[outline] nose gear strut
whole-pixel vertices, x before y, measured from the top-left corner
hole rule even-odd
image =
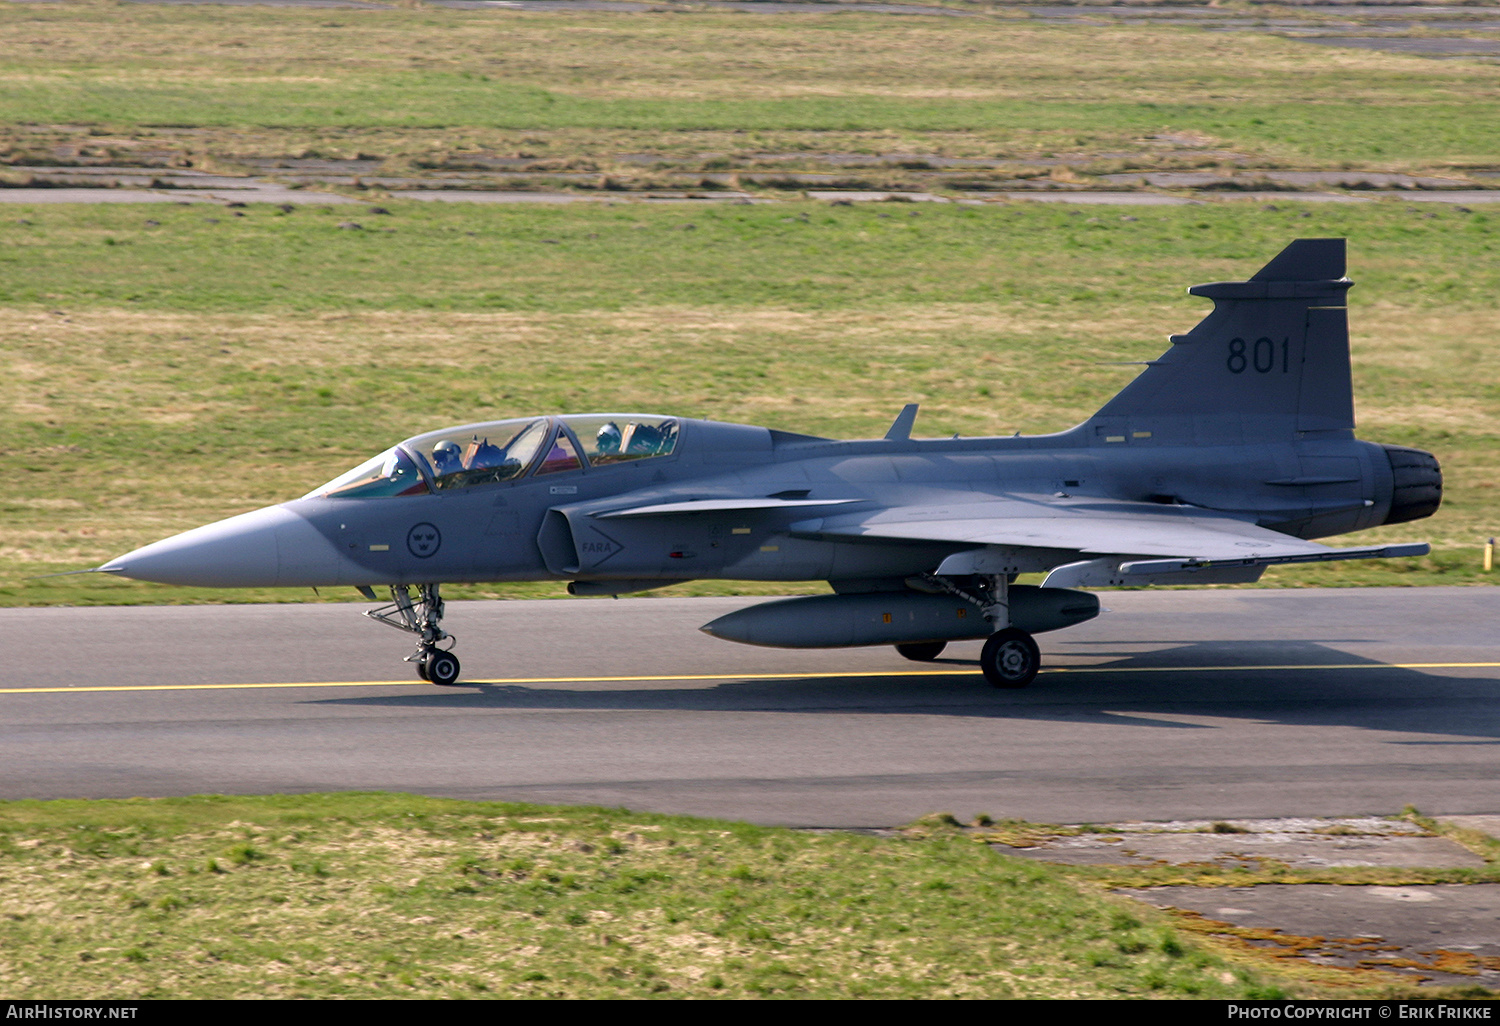
[[[390,586],[392,603],[365,611],[363,615],[397,629],[417,635],[419,639],[416,650],[404,661],[415,663],[420,678],[442,686],[456,683],[460,673],[460,662],[450,649],[437,648],[439,642],[456,639],[439,626],[445,608],[437,584],[419,584],[417,600],[413,601],[409,584]]]

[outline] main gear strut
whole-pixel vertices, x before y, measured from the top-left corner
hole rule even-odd
[[[931,588],[963,599],[978,607],[993,632],[986,641],[980,657],[981,668],[986,680],[994,686],[1007,689],[1024,687],[1034,679],[1040,667],[1040,650],[1029,633],[1011,625],[1008,594],[1010,578],[1005,575],[976,575],[970,579],[970,587],[965,587],[948,577],[935,574],[923,574],[919,580]]]
[[[365,616],[400,630],[417,635],[419,639],[417,649],[404,661],[415,663],[420,677],[437,685],[450,685],[456,682],[460,673],[460,662],[450,649],[438,649],[438,644],[445,640],[457,640],[439,626],[445,607],[437,584],[419,584],[417,600],[412,601],[411,586],[403,584],[390,586],[392,603],[364,612]]]

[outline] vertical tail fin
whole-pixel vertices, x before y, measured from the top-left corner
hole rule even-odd
[[[1345,276],[1345,239],[1296,239],[1246,282],[1214,282],[1189,288],[1189,293],[1214,300],[1215,309],[1189,333],[1171,336],[1172,347],[1104,406],[1086,425],[1100,443],[1150,439],[1154,443],[1207,445],[1294,439],[1316,432],[1351,436],[1354,424],[1345,292],[1352,284]]]

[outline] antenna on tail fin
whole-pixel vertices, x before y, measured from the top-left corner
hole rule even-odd
[[[1169,337],[1173,345],[1085,424],[1099,445],[1149,439],[1152,443],[1210,445],[1293,439],[1310,435],[1351,437],[1354,425],[1345,293],[1352,284],[1345,276],[1345,239],[1296,239],[1247,281],[1210,283],[1191,287],[1188,293],[1214,300],[1215,309],[1188,333]]]

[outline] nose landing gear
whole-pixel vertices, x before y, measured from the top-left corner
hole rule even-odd
[[[393,585],[390,589],[392,602],[385,606],[365,611],[364,615],[394,628],[417,635],[419,640],[416,650],[405,661],[415,663],[419,677],[432,683],[445,686],[457,683],[461,670],[460,662],[452,651],[438,648],[438,643],[454,638],[438,626],[445,611],[437,584],[418,584],[418,597],[414,602],[408,585]]]

